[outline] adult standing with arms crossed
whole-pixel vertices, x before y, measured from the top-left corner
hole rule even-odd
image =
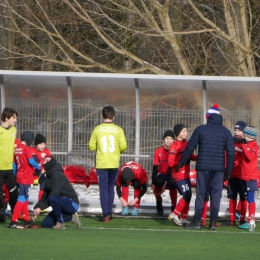
[[[216,103],[208,110],[207,117],[207,123],[196,128],[190,139],[186,148],[183,153],[176,170],[180,169],[188,160],[193,151],[198,147],[198,154],[196,166],[197,175],[196,182],[196,188],[195,213],[192,222],[184,227],[194,229],[201,229],[200,221],[205,198],[209,192],[211,201],[210,222],[209,229],[214,230],[216,229],[216,224],[220,205],[220,201],[222,194],[224,173],[227,179],[229,179],[234,163],[234,156],[235,152],[234,147],[234,143],[231,132],[227,128],[223,126],[223,118]],[[227,163],[225,168],[226,159]]]
[[[103,123],[95,127],[90,138],[89,145],[89,149],[96,152],[96,165],[95,165],[97,173],[100,192],[100,199],[103,217],[103,222],[109,222],[112,218],[112,211],[114,200],[114,190],[115,182],[117,177],[120,159],[120,154],[127,149],[127,144],[124,132],[122,128],[114,124],[113,121],[115,117],[115,111],[114,107],[110,106],[105,106],[102,110]]]
[[[18,195],[18,190],[16,186],[15,177],[13,171],[13,167],[14,147],[16,136],[16,131],[15,124],[17,120],[18,113],[12,108],[5,107],[1,115],[1,119],[2,123],[0,127],[0,159],[1,157],[0,164],[0,222],[5,222],[6,220],[2,188],[5,181],[7,187],[10,194],[10,198],[9,202],[12,213],[16,203]]]

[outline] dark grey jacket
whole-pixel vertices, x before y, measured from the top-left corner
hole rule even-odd
[[[34,206],[34,208],[38,208],[38,206],[41,210],[45,209],[50,206],[48,199],[49,196],[60,196],[69,198],[74,202],[79,205],[79,200],[77,195],[72,185],[69,181],[64,172],[60,164],[61,163],[56,163],[56,165],[50,170],[46,172],[46,179],[44,193],[42,196],[41,200]]]
[[[207,124],[197,127],[191,137],[185,150],[182,155],[180,162],[184,164],[188,161],[190,154],[198,147],[198,156],[196,164],[196,171],[225,171],[229,174],[231,174],[234,164],[234,154],[235,156],[234,141],[231,132],[227,128],[223,126],[223,117],[219,114],[214,114],[210,115],[207,121]],[[227,161],[225,164],[225,157]]]

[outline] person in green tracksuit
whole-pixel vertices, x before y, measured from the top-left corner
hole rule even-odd
[[[95,127],[91,135],[89,143],[89,149],[96,152],[96,160],[95,165],[98,177],[99,188],[100,192],[100,199],[103,217],[101,221],[108,222],[112,219],[112,211],[114,200],[114,187],[118,171],[121,153],[127,149],[127,144],[124,132],[122,128],[114,124],[113,121],[115,117],[115,111],[114,107],[110,106],[105,106],[102,110],[103,123]]]

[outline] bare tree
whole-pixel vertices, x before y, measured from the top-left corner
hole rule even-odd
[[[7,69],[15,69],[24,68],[32,70],[49,70],[90,72],[135,73],[202,75],[229,75],[256,76],[260,74],[259,69],[260,56],[259,43],[259,12],[260,4],[258,0],[224,0],[220,1],[208,0],[149,0],[83,0],[0,0],[0,28],[2,37],[0,44],[0,61],[8,61],[1,67]]]

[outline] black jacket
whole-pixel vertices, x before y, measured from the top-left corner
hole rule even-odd
[[[235,156],[234,141],[231,132],[223,126],[223,119],[221,115],[213,113],[215,114],[211,114],[207,121],[207,124],[197,127],[192,135],[184,152],[181,158],[180,162],[184,164],[188,161],[190,154],[198,147],[198,156],[196,164],[196,171],[225,171],[229,174],[231,174],[234,164],[234,154]],[[227,159],[227,164],[225,168],[225,154]]]
[[[41,200],[34,206],[34,209],[39,207],[41,210],[45,209],[50,206],[48,199],[49,196],[58,196],[70,198],[72,201],[79,205],[79,200],[77,195],[72,185],[64,173],[60,163],[56,163],[56,165],[50,170],[46,172],[46,179],[44,193],[42,196]]]

